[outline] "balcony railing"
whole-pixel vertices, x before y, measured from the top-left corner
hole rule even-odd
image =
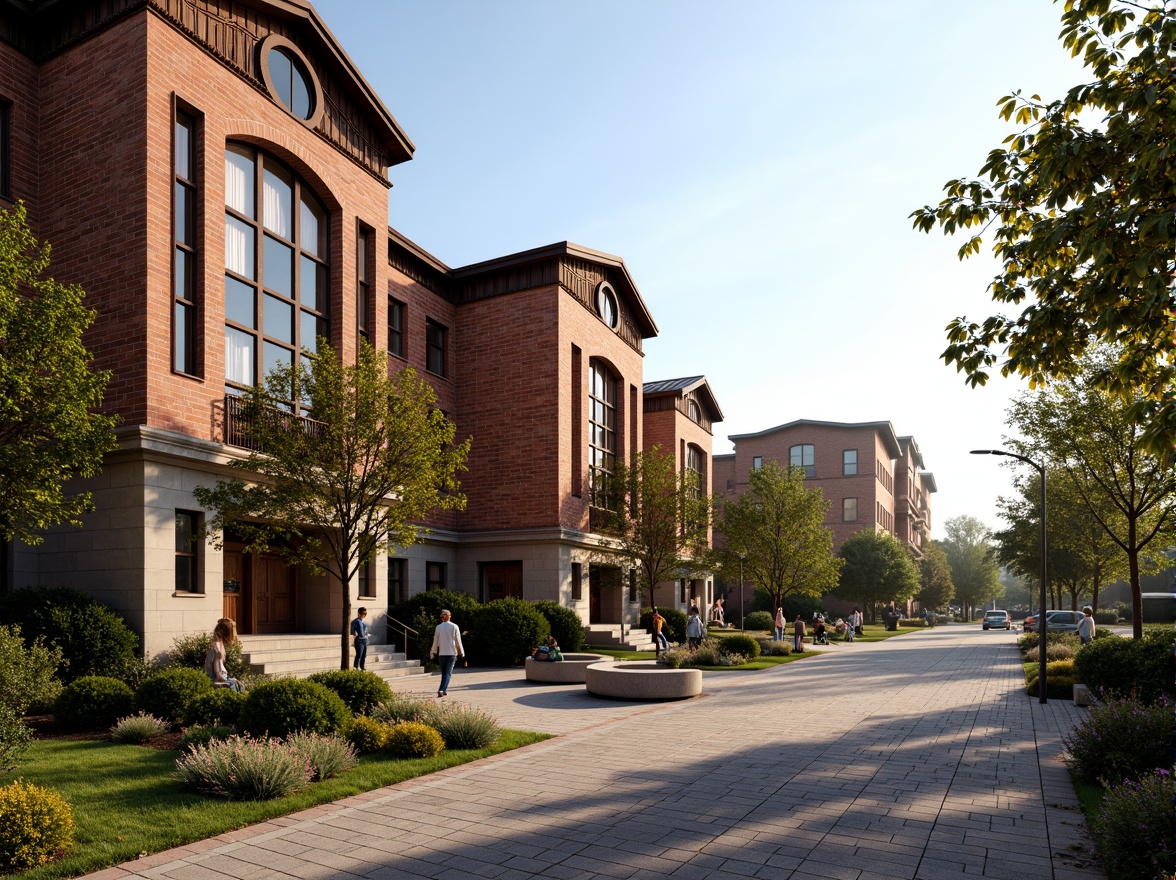
[[[255,425],[248,412],[248,402],[244,398],[233,395],[226,395],[224,399],[225,415],[224,442],[229,445],[256,451],[262,451],[256,437]],[[299,431],[308,436],[320,437],[326,426],[323,422],[290,413],[277,408],[270,408],[265,411],[264,418],[276,421],[281,431]]]

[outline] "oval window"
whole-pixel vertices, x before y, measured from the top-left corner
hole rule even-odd
[[[270,94],[293,115],[312,126],[316,124],[322,112],[322,103],[319,85],[304,56],[290,41],[278,35],[270,35],[263,40],[259,50],[262,78]]]
[[[611,329],[617,327],[618,313],[616,296],[611,286],[606,282],[602,282],[597,286],[596,297],[596,309],[600,317]]]

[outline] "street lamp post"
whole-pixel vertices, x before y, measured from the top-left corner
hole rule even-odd
[[[743,564],[746,554],[742,552],[738,554],[740,562],[740,608],[741,632],[745,631],[744,614],[744,593],[743,570]]]
[[[1046,670],[1047,662],[1046,639],[1047,632],[1046,619],[1047,598],[1046,579],[1046,475],[1044,462],[1038,463],[1025,456],[1002,450],[972,450],[971,454],[987,454],[1011,457],[1027,463],[1038,471],[1040,478],[1040,519],[1039,602],[1040,610],[1038,619],[1039,643],[1039,702],[1043,704],[1047,703],[1047,677]]]

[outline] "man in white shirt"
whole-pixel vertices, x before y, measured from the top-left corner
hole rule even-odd
[[[1092,607],[1088,605],[1083,608],[1083,617],[1077,627],[1077,632],[1083,645],[1087,644],[1093,640],[1096,630],[1096,626],[1092,616],[1093,611]]]
[[[441,680],[437,697],[445,697],[456,660],[464,655],[460,629],[451,619],[450,610],[441,610],[440,615],[441,623],[435,628],[434,637],[430,653],[430,659],[436,658],[441,668]]]

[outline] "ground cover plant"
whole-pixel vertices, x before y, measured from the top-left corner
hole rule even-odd
[[[1091,781],[1117,782],[1123,779],[1137,779],[1157,769],[1172,769],[1173,757],[1171,746],[1174,726],[1172,702],[1165,700],[1152,704],[1143,704],[1131,699],[1108,698],[1093,707],[1083,721],[1064,737],[1067,764],[1072,772]]]
[[[352,768],[331,779],[311,785],[296,795],[269,801],[231,801],[185,789],[175,780],[175,763],[179,752],[92,740],[63,739],[34,741],[21,768],[22,776],[31,783],[55,789],[73,807],[74,845],[63,858],[21,875],[21,880],[43,880],[76,876],[138,857],[141,852],[155,852],[272,818],[546,739],[546,735],[507,730],[492,747],[476,750],[445,750],[434,758],[400,761],[384,751],[364,756]]]
[[[1109,880],[1150,880],[1169,877],[1176,864],[1176,815],[1172,809],[1175,793],[1171,771],[1155,770],[1137,780],[1126,779],[1109,787],[1090,822],[1090,829]]]

